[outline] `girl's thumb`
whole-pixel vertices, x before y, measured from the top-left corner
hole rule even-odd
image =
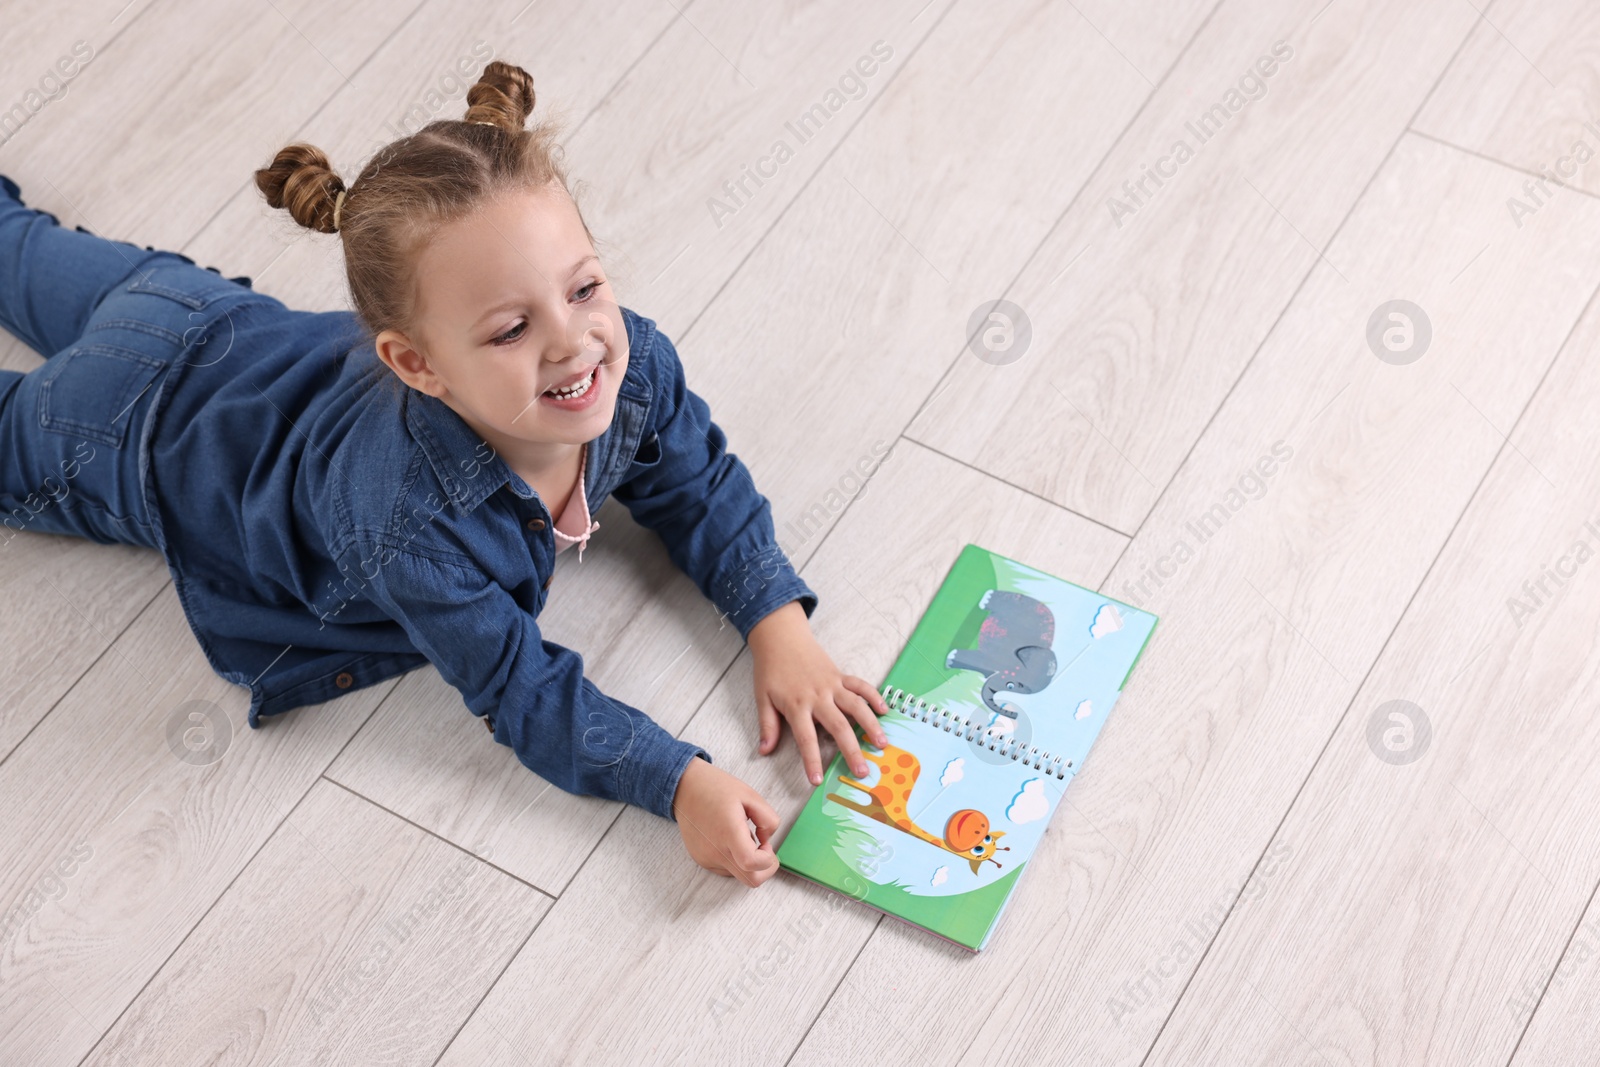
[[[748,817],[755,825],[757,837],[760,846],[765,847],[769,838],[779,828],[779,819],[775,810],[758,794],[751,790],[751,795],[746,799],[745,810]]]

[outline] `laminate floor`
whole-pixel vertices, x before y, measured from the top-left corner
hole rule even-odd
[[[360,0],[332,7],[296,0],[8,0],[0,19],[0,169],[63,223],[184,254],[312,311],[347,307],[337,243],[295,227],[262,204],[250,172],[291,139],[318,143],[347,175],[400,131],[464,109],[458,66],[505,58],[533,72],[541,111],[562,117],[569,166],[624,303],[659,322],[764,494],[788,554],[821,598],[812,627],[843,670],[879,682],[962,546],[971,541],[1160,614],[1160,627],[986,950],[976,956],[785,873],[753,891],[695,867],[671,824],[646,812],[553,789],[493,743],[432,666],[248,730],[246,692],[210,672],[157,553],[23,531],[0,545],[0,1065],[86,1064],[1208,1064],[1565,1065],[1594,1062],[1600,1030],[1600,858],[1583,835],[1600,817],[1600,659],[1600,420],[1600,14],[1578,0],[907,0],[903,2]],[[564,555],[541,629],[582,653],[594,683],[699,744],[792,820],[809,794],[791,743],[757,756],[749,652],[648,533],[611,500],[583,563]],[[229,725],[223,758],[200,767],[174,758],[166,740],[174,718],[206,705]],[[984,351],[971,326],[998,308],[1018,350]],[[5,336],[0,368],[31,370],[38,356]],[[865,489],[844,476],[887,451]]]

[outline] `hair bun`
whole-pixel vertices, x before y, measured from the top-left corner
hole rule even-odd
[[[496,60],[486,66],[479,79],[468,91],[466,99],[469,106],[463,118],[464,122],[490,123],[510,132],[520,131],[534,108],[535,96],[532,76],[522,67]]]
[[[321,150],[305,143],[295,143],[280,149],[269,166],[255,171],[255,182],[272,208],[286,208],[299,225],[324,233],[337,233],[334,217],[337,196],[346,189],[345,183],[331,168],[328,158]]]

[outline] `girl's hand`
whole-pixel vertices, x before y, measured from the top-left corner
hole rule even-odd
[[[781,736],[780,717],[788,721],[812,786],[822,782],[822,764],[816,730],[818,724],[832,735],[855,777],[864,778],[869,772],[851,723],[859,723],[872,743],[881,748],[888,740],[875,715],[887,714],[888,708],[881,695],[863,679],[842,673],[812,635],[803,607],[794,600],[763,618],[750,632],[748,642],[752,650],[755,694],[760,724],[759,752],[765,756],[774,750]]]
[[[778,859],[768,841],[780,824],[776,813],[756,791],[739,779],[719,769],[698,756],[690,760],[680,778],[672,809],[687,851],[700,866],[721,875],[734,877],[755,888],[778,871]],[[752,838],[749,822],[754,822],[759,841]]]

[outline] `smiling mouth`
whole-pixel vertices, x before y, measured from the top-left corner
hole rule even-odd
[[[588,372],[568,384],[559,386],[553,386],[545,390],[541,395],[548,395],[560,399],[573,399],[583,395],[592,387],[595,377],[596,367],[591,367]]]
[[[546,397],[552,397],[558,399],[571,399],[585,395],[587,391],[595,387],[600,364],[596,364],[572,385],[551,387],[536,395],[523,407],[511,421],[513,424]]]

